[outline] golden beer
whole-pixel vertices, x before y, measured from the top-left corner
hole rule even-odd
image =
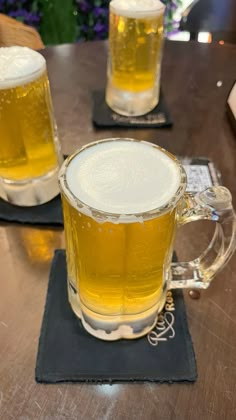
[[[61,159],[53,113],[49,85],[44,58],[38,53],[27,48],[18,47],[0,48],[0,63],[2,67],[0,71],[0,178],[0,195],[7,200],[12,193],[7,190],[7,183],[15,184],[16,194],[9,200],[17,204],[27,205],[38,204],[47,201],[58,193],[56,182],[59,163]],[[27,189],[27,180],[31,184],[34,179],[36,191],[38,182],[39,191],[34,192],[38,197],[35,203],[33,198],[29,196]],[[17,190],[24,184],[25,188],[23,194],[27,195],[26,201],[18,203]],[[4,72],[4,65],[10,67],[8,72]],[[42,183],[42,188],[40,182],[40,177],[46,177]],[[45,189],[44,194],[39,190]]]
[[[108,339],[116,339],[119,328],[128,329],[125,336],[133,337],[143,335],[148,327],[153,324],[157,311],[163,303],[163,293],[167,280],[165,271],[171,262],[176,223],[176,207],[172,206],[168,209],[168,203],[175,195],[180,183],[180,173],[178,165],[172,158],[157,147],[148,143],[121,139],[102,141],[89,145],[71,157],[63,164],[59,176],[59,180],[62,196],[66,242],[69,299],[73,310],[82,321],[87,330],[98,337]],[[165,211],[158,211],[164,207]]]
[[[155,107],[159,100],[159,92],[163,34],[163,18],[164,8],[163,4],[158,1],[148,0],[141,2],[137,0],[126,2],[122,0],[114,0],[110,3],[109,46],[108,81],[107,85],[106,99],[109,106],[120,114],[127,115],[141,115],[146,113]]]
[[[163,265],[170,260],[172,253],[172,245],[175,227],[175,210],[155,219],[146,221],[142,223],[123,223],[115,224],[108,222],[100,223],[92,218],[77,211],[63,196],[63,206],[67,253],[68,275],[73,288],[79,291],[80,300],[87,308],[95,313],[108,316],[131,315],[137,314],[152,308],[160,298],[162,294],[163,278]]]

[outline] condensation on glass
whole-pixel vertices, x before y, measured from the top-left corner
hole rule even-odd
[[[114,0],[110,2],[109,35],[109,54],[107,74],[106,101],[110,108],[122,115],[129,116],[136,116],[143,115],[155,108],[159,101],[160,83],[163,39],[163,22],[165,6],[159,0],[145,0],[141,2],[137,0],[125,1],[127,0]]]
[[[86,331],[103,340],[129,339],[136,338],[144,335],[152,329],[156,322],[158,314],[164,306],[167,290],[175,288],[207,288],[215,275],[222,269],[235,250],[235,217],[230,193],[224,186],[212,187],[196,195],[186,193],[186,174],[180,162],[172,155],[154,144],[130,139],[107,139],[87,145],[67,159],[60,170],[59,181],[62,196],[66,242],[69,301],[74,312],[81,319]],[[216,226],[214,235],[210,244],[203,254],[193,261],[172,263],[172,255],[176,229],[184,224],[201,219],[213,220]]]
[[[58,194],[59,190],[57,181],[59,168],[62,162],[61,154],[53,111],[45,58],[41,54],[26,47],[0,48],[0,177],[0,197],[13,204],[23,206],[32,206],[44,203],[50,200]]]

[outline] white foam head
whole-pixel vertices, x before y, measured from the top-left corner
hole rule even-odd
[[[130,141],[122,140],[99,142],[84,149],[71,160],[67,168],[66,181],[71,192],[81,201],[85,204],[94,209],[110,213],[121,214],[136,214],[141,213],[159,208],[168,203],[174,196],[180,185],[181,176],[179,165],[170,157],[165,153],[150,143],[135,141]]]
[[[114,13],[118,15],[133,18],[140,18],[151,17],[163,14],[165,9],[164,5],[161,1],[157,0],[112,0],[110,3],[110,10]]]
[[[10,47],[0,47],[0,89],[4,89],[9,88],[28,83],[34,80],[42,74],[46,67],[46,63],[44,57],[39,53],[26,47],[14,46]]]

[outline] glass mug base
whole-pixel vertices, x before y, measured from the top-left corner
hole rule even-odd
[[[51,200],[59,194],[58,180],[58,176],[59,168],[57,167],[45,175],[31,179],[27,179],[23,181],[17,181],[1,178],[0,179],[0,197],[6,201],[12,204],[20,206],[34,206],[43,204]]]
[[[121,339],[133,339],[141,337],[145,335],[153,329],[157,321],[157,317],[165,305],[166,297],[166,293],[164,290],[157,304],[151,307],[151,308],[140,313],[127,315],[102,315],[90,310],[80,301],[79,296],[74,287],[68,281],[68,296],[71,307],[76,316],[80,319],[85,330],[90,334],[100,339],[107,341],[113,341]]]
[[[144,115],[153,110],[159,102],[159,98],[158,89],[150,89],[140,92],[132,92],[118,89],[114,87],[109,80],[106,92],[106,102],[110,108],[116,112],[121,115],[132,117],[133,116],[139,116]]]

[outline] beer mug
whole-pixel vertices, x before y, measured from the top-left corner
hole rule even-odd
[[[151,143],[129,139],[105,139],[86,146],[67,159],[62,165],[59,175],[59,181],[63,205],[67,260],[69,301],[74,312],[81,320],[84,327],[89,333],[103,340],[130,339],[140,337],[151,331],[165,303],[167,291],[174,288],[207,288],[215,275],[226,263],[234,252],[236,244],[236,219],[232,205],[230,192],[223,186],[211,187],[196,195],[186,193],[186,174],[180,162],[172,155],[163,149]],[[176,229],[183,224],[202,219],[216,221],[215,233],[209,246],[200,257],[190,262],[171,262]]]
[[[53,113],[50,91],[45,59],[41,54],[26,47],[8,47],[0,48],[0,197],[13,204],[23,206],[32,206],[44,203],[50,200],[59,193],[58,182],[58,171],[62,160]]]
[[[131,0],[127,1],[121,0],[111,0],[110,5],[109,34],[109,53],[106,96],[106,101],[110,108],[122,115],[129,116],[136,116],[145,114],[154,109],[159,101],[160,78],[163,40],[163,19],[165,7],[159,0]]]

